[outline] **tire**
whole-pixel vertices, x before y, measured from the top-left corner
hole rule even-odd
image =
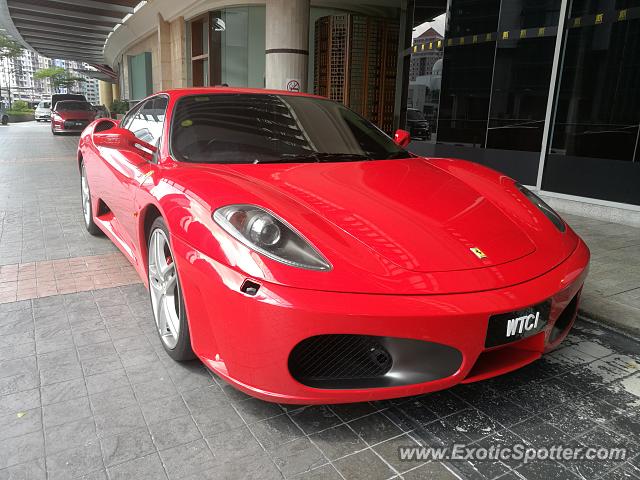
[[[8,125],[9,121],[9,119],[7,115],[3,115],[5,116],[2,116],[2,120],[1,121],[2,125]]]
[[[169,239],[170,233],[162,217],[158,217],[151,226],[148,243],[148,256],[147,261],[149,284],[149,290],[152,312],[158,333],[162,344],[166,352],[176,361],[182,362],[191,360],[195,358],[191,345],[190,335],[184,302],[177,271]]]
[[[94,236],[100,236],[102,233],[98,226],[94,223],[91,198],[89,184],[84,163],[83,161],[80,166],[81,177],[80,181],[83,216],[86,228],[89,233]]]

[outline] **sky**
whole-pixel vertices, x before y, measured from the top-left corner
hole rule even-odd
[[[426,22],[414,28],[413,33],[413,38],[417,37],[429,28],[431,27],[435,29],[438,33],[444,36],[446,14],[443,14],[435,18],[433,22]]]

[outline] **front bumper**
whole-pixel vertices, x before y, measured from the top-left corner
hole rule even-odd
[[[447,295],[376,295],[313,291],[263,283],[255,297],[240,292],[246,276],[211,259],[174,236],[173,245],[187,308],[193,350],[206,365],[242,391],[268,401],[299,404],[342,403],[385,399],[421,394],[491,377],[514,370],[534,361],[563,340],[573,324],[578,298],[588,270],[589,250],[581,240],[576,249],[563,263],[544,275],[524,283],[497,290]],[[291,375],[288,362],[292,351],[304,339],[329,334],[348,334],[418,340],[444,346],[460,353],[459,363],[445,377],[410,384],[370,388],[316,388],[302,384]],[[547,300],[551,303],[549,321],[544,330],[533,336],[495,348],[484,348],[489,316],[531,306]],[[553,331],[556,322],[562,323],[562,329]],[[444,355],[445,363],[455,357]]]
[[[52,123],[52,131],[57,132],[63,133],[67,132],[72,133],[78,133],[83,131],[87,126],[91,122],[87,121],[83,121],[80,125],[76,125],[72,124],[67,121],[62,122],[53,120]]]

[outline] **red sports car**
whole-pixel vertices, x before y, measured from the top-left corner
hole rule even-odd
[[[54,108],[51,112],[51,130],[54,135],[61,133],[82,132],[96,117],[96,113],[91,104],[85,101],[73,100],[65,100],[57,102]]]
[[[418,157],[405,150],[409,134],[399,130],[394,141],[368,121],[338,103],[310,95],[222,87],[167,91],[143,100],[119,122],[107,119],[96,120],[82,133],[78,155],[84,215],[89,233],[104,232],[122,249],[149,287],[151,304],[159,335],[168,354],[178,361],[197,357],[216,373],[246,393],[270,401],[299,404],[352,402],[414,395],[488,378],[525,366],[562,341],[573,324],[589,261],[589,249],[559,216],[537,196],[508,177],[477,164],[459,160]]]

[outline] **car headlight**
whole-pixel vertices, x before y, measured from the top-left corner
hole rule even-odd
[[[539,197],[528,189],[522,185],[516,182],[515,184],[518,189],[541,211],[555,226],[559,231],[564,232],[566,231],[566,225],[558,213],[554,210]]]
[[[274,260],[294,267],[324,271],[332,269],[330,263],[305,239],[283,220],[271,213],[259,207],[252,205],[231,205],[217,209],[213,215],[214,221],[235,238],[250,248]]]

